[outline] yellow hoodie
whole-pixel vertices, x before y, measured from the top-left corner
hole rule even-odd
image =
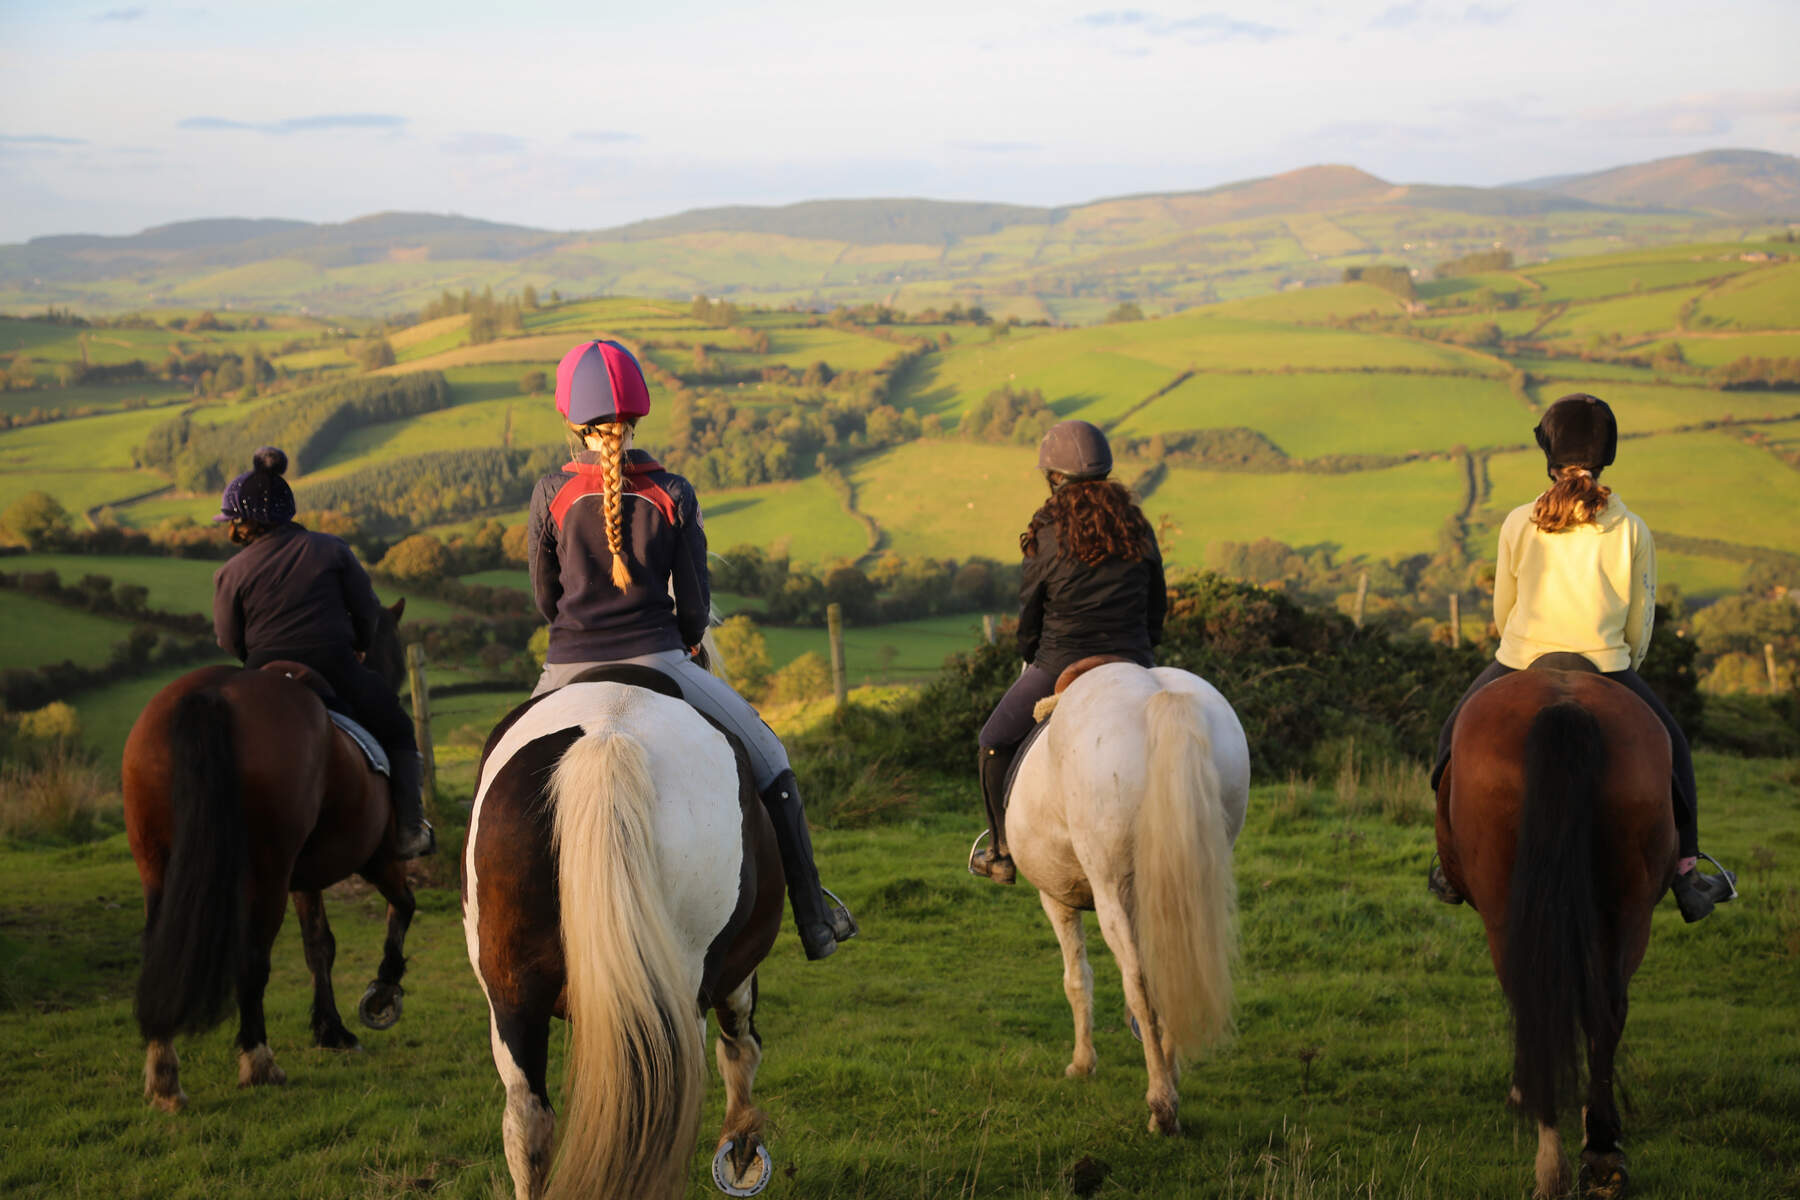
[[[1549,534],[1530,521],[1534,503],[1515,508],[1505,520],[1499,538],[1493,616],[1502,638],[1496,657],[1506,667],[1525,670],[1536,657],[1555,651],[1580,652],[1605,673],[1639,666],[1648,650],[1653,623],[1656,582],[1654,543],[1648,527],[1615,493],[1595,521]]]

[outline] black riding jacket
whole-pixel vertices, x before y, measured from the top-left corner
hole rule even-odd
[[[613,586],[596,454],[583,452],[560,472],[540,479],[532,497],[528,527],[529,571],[537,607],[550,625],[547,663],[614,661],[699,644],[711,611],[706,541],[700,507],[692,485],[681,476],[662,470],[649,454],[634,449],[627,454],[621,532],[633,582],[622,592]]]
[[[215,572],[214,624],[218,644],[239,659],[281,657],[288,651],[367,651],[378,625],[380,606],[368,576],[347,543],[340,538],[289,522],[270,530],[239,551]]]
[[[1058,526],[1053,521],[1037,531],[1036,553],[1023,559],[1020,596],[1019,645],[1022,658],[1054,676],[1080,658],[1103,653],[1119,654],[1148,667],[1153,664],[1152,649],[1160,640],[1168,603],[1162,560],[1150,534],[1151,553],[1139,562],[1110,558],[1090,566],[1060,552]]]

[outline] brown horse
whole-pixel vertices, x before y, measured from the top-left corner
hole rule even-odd
[[[392,857],[393,817],[387,778],[371,770],[360,748],[331,722],[319,694],[274,663],[259,671],[219,665],[189,672],[154,695],[132,728],[123,754],[122,775],[125,823],[145,894],[144,956],[135,1009],[147,1045],[146,1095],[157,1107],[173,1112],[185,1105],[172,1038],[179,1032],[200,1032],[218,1025],[234,987],[239,1004],[239,1086],[286,1082],[266,1042],[263,1002],[272,945],[292,893],[314,986],[311,1022],[316,1046],[352,1050],[359,1044],[340,1019],[330,980],[336,945],[323,909],[321,890],[356,873],[374,885],[389,903],[384,959],[358,1010],[365,1025],[385,1030],[400,1018],[404,936],[416,906],[401,861]],[[368,664],[394,683],[402,669],[395,628],[405,602],[385,611]]]
[[[1569,1170],[1556,1129],[1558,1107],[1577,1093],[1585,1044],[1587,1088],[1580,1184],[1587,1195],[1621,1197],[1628,1182],[1613,1084],[1614,1058],[1627,1015],[1627,984],[1647,950],[1653,908],[1674,876],[1678,850],[1670,794],[1670,744],[1655,714],[1624,687],[1586,670],[1552,669],[1586,663],[1576,655],[1555,655],[1485,686],[1465,704],[1454,729],[1450,767],[1438,789],[1437,841],[1446,876],[1482,917],[1497,974],[1512,1010],[1514,1029],[1513,1103],[1539,1122],[1535,1196],[1558,1196],[1569,1188]]]
[[[601,667],[516,709],[491,733],[482,759],[463,863],[464,921],[470,959],[490,1005],[492,1051],[506,1091],[502,1137],[518,1200],[548,1195],[658,1200],[683,1194],[705,1086],[705,1009],[718,1018],[717,1062],[727,1088],[727,1110],[712,1169],[716,1184],[731,1195],[754,1195],[773,1175],[751,1092],[762,1049],[755,1027],[756,968],[777,938],[786,886],[773,833],[742,748],[683,700],[668,679],[641,666]],[[562,1134],[552,1172],[554,1116],[545,1086],[551,1016],[571,1022]]]

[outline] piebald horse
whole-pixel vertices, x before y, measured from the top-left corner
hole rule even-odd
[[[359,1044],[340,1019],[330,978],[337,947],[324,912],[321,890],[355,873],[372,883],[389,904],[384,957],[358,1008],[365,1026],[388,1029],[400,1018],[405,935],[416,906],[402,861],[391,856],[394,824],[388,778],[373,771],[351,737],[333,724],[299,663],[272,663],[258,671],[218,665],[187,673],[155,694],[128,735],[121,768],[125,825],[144,891],[146,918],[136,1012],[146,1047],[145,1094],[157,1107],[173,1112],[186,1105],[173,1040],[178,1032],[201,1032],[218,1024],[233,990],[239,1005],[239,1086],[285,1083],[267,1042],[263,1004],[272,948],[291,894],[314,987],[311,1022],[316,1046],[352,1050]],[[396,630],[404,600],[384,611],[367,662],[392,685],[404,670]]]
[[[1587,1085],[1580,1184],[1586,1195],[1621,1197],[1627,1182],[1619,1113],[1613,1098],[1613,1064],[1627,1014],[1627,982],[1646,954],[1653,907],[1674,877],[1678,849],[1670,796],[1670,747],[1666,732],[1652,711],[1623,687],[1592,672],[1552,669],[1543,659],[1531,669],[1502,677],[1478,691],[1465,705],[1454,728],[1450,764],[1438,788],[1437,843],[1446,877],[1482,918],[1493,962],[1514,1017],[1513,1103],[1539,1122],[1534,1196],[1560,1196],[1569,1188],[1569,1171],[1557,1130],[1557,1110],[1576,1090],[1585,1048]]]
[[[721,1189],[738,1196],[759,1192],[773,1173],[750,1092],[762,1053],[755,1026],[756,968],[775,940],[785,906],[785,883],[774,836],[741,746],[683,700],[664,676],[637,666],[601,668],[517,708],[492,732],[483,755],[463,863],[464,920],[470,959],[489,1003],[492,1052],[506,1091],[502,1138],[517,1197],[609,1197],[654,1200],[683,1194],[706,1082],[703,1049],[707,1007],[718,1019],[717,1061],[727,1090],[727,1110],[712,1173]],[[551,1016],[567,1018],[570,1031],[560,1139],[545,1084]]]
[[[1086,955],[1081,912],[1094,911],[1121,970],[1127,1003],[1142,1041],[1149,1080],[1150,1130],[1172,1135],[1179,1131],[1177,1087],[1181,1062],[1222,1037],[1229,1028],[1236,938],[1232,846],[1245,818],[1250,757],[1242,726],[1228,703],[1209,683],[1185,671],[1112,662],[1063,679],[1048,726],[1020,757],[1005,822],[1013,861],[1034,885],[1062,946],[1064,987],[1074,1018],[1075,1048],[1065,1074],[1078,1077],[1094,1072],[1092,974]]]

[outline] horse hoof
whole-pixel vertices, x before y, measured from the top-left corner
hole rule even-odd
[[[1094,1073],[1097,1065],[1092,1061],[1085,1062],[1077,1061],[1071,1061],[1065,1069],[1065,1077],[1074,1078],[1091,1077]]]
[[[1620,1200],[1625,1196],[1629,1177],[1622,1153],[1591,1155],[1584,1152],[1578,1177],[1580,1194],[1585,1197],[1597,1197],[1603,1200]]]
[[[715,1186],[726,1195],[736,1197],[754,1196],[764,1190],[772,1177],[772,1159],[766,1147],[758,1141],[754,1157],[746,1164],[738,1164],[733,1153],[737,1143],[734,1139],[727,1139],[716,1151],[712,1166],[712,1176]]]
[[[1178,1135],[1180,1131],[1179,1118],[1173,1110],[1152,1106],[1148,1128],[1149,1132],[1170,1136]]]
[[[155,1108],[166,1113],[173,1114],[179,1113],[186,1107],[188,1100],[184,1092],[178,1091],[171,1095],[150,1095],[150,1101]]]
[[[397,984],[387,986],[376,980],[370,984],[358,1006],[358,1017],[366,1027],[379,1031],[393,1027],[402,1015],[402,988]]]

